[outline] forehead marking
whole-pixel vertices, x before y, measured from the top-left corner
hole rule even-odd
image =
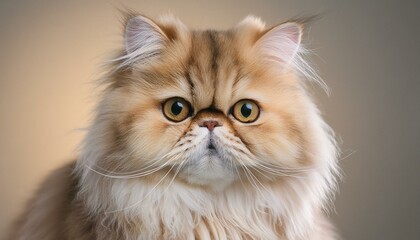
[[[233,87],[238,80],[240,73],[238,67],[238,56],[233,48],[231,35],[227,32],[219,32],[211,30],[200,32],[195,32],[192,37],[193,52],[192,50],[187,66],[189,67],[185,73],[185,79],[189,84],[192,99],[197,111],[204,109],[211,108],[221,110],[225,113],[230,107],[230,99],[232,99]]]
[[[207,31],[210,45],[209,45],[211,52],[211,62],[210,60],[211,66],[211,76],[213,83],[213,87],[214,89],[212,101],[210,108],[214,108],[215,100],[215,92],[217,91],[216,86],[217,86],[216,81],[218,81],[217,76],[218,78],[218,66],[219,48],[217,44],[216,38],[215,34],[216,36],[217,33],[213,31]]]
[[[189,85],[190,85],[190,89],[191,99],[195,99],[196,96],[195,91],[195,87],[194,83],[191,78],[191,74],[189,70],[187,70],[185,74],[185,78],[186,78]]]
[[[214,107],[215,101],[215,94],[217,86],[219,66],[219,57],[218,32],[211,30],[207,30],[202,32],[195,32],[192,37],[193,50],[187,64],[188,68],[184,75],[191,89],[191,98],[199,102],[195,102],[202,108]]]

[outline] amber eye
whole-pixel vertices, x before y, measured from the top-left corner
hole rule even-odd
[[[260,111],[259,107],[258,106],[254,101],[250,100],[241,100],[235,104],[232,108],[231,113],[238,121],[245,123],[249,123],[253,122],[259,117]]]
[[[191,113],[191,105],[185,100],[181,98],[177,97],[173,98],[171,98],[164,102],[163,107],[162,106],[164,116],[170,120],[176,122],[180,122],[186,119]]]

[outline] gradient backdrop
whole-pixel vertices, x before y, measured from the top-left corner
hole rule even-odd
[[[11,222],[23,208],[25,202],[41,181],[50,171],[68,161],[77,154],[77,146],[84,134],[82,129],[89,125],[90,113],[97,97],[92,81],[100,76],[100,64],[107,54],[122,43],[121,32],[117,7],[126,6],[140,11],[152,17],[170,11],[180,17],[190,27],[225,29],[233,26],[248,14],[256,14],[271,24],[302,14],[324,13],[324,17],[314,24],[308,32],[309,45],[318,53],[315,61],[323,77],[332,90],[330,98],[316,88],[315,94],[328,122],[332,125],[342,142],[343,154],[341,164],[345,174],[336,203],[336,213],[332,215],[344,239],[371,240],[420,239],[420,81],[418,73],[420,66],[420,1],[336,1],[330,0],[192,1],[89,1],[1,0],[0,5],[0,210],[0,239],[6,233]]]

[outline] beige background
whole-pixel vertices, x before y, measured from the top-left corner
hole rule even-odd
[[[420,136],[420,81],[418,73],[420,65],[420,1],[335,1],[331,0],[247,1],[137,1],[112,2],[108,1],[46,1],[16,0],[0,2],[0,217],[0,239],[7,230],[11,221],[22,210],[23,204],[48,172],[67,161],[77,154],[77,145],[85,134],[81,129],[88,125],[91,110],[96,98],[92,81],[100,75],[99,65],[109,52],[121,43],[118,15],[116,8],[125,5],[153,16],[170,10],[192,27],[221,29],[230,27],[250,13],[260,16],[270,24],[301,14],[324,13],[324,17],[312,26],[309,32],[309,39],[318,56],[315,60],[324,78],[333,91],[329,98],[319,90],[315,92],[326,118],[343,141],[343,158],[341,165],[345,173],[336,202],[336,214],[332,215],[344,239],[420,239]]]

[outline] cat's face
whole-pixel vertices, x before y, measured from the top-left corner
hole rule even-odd
[[[120,151],[121,157],[108,163],[108,168],[155,173],[160,171],[171,172],[171,176],[177,175],[176,179],[182,179],[191,184],[204,185],[226,185],[234,181],[251,178],[268,179],[285,176],[309,163],[305,161],[306,143],[312,139],[305,133],[310,127],[309,100],[292,67],[300,45],[301,29],[297,23],[287,23],[266,31],[258,21],[248,19],[233,30],[223,32],[209,31],[190,31],[182,23],[155,23],[143,17],[136,17],[127,22],[126,29],[126,53],[118,63],[124,65],[113,77],[103,112],[113,114],[112,126],[115,130],[110,141],[115,143],[114,151]]]

